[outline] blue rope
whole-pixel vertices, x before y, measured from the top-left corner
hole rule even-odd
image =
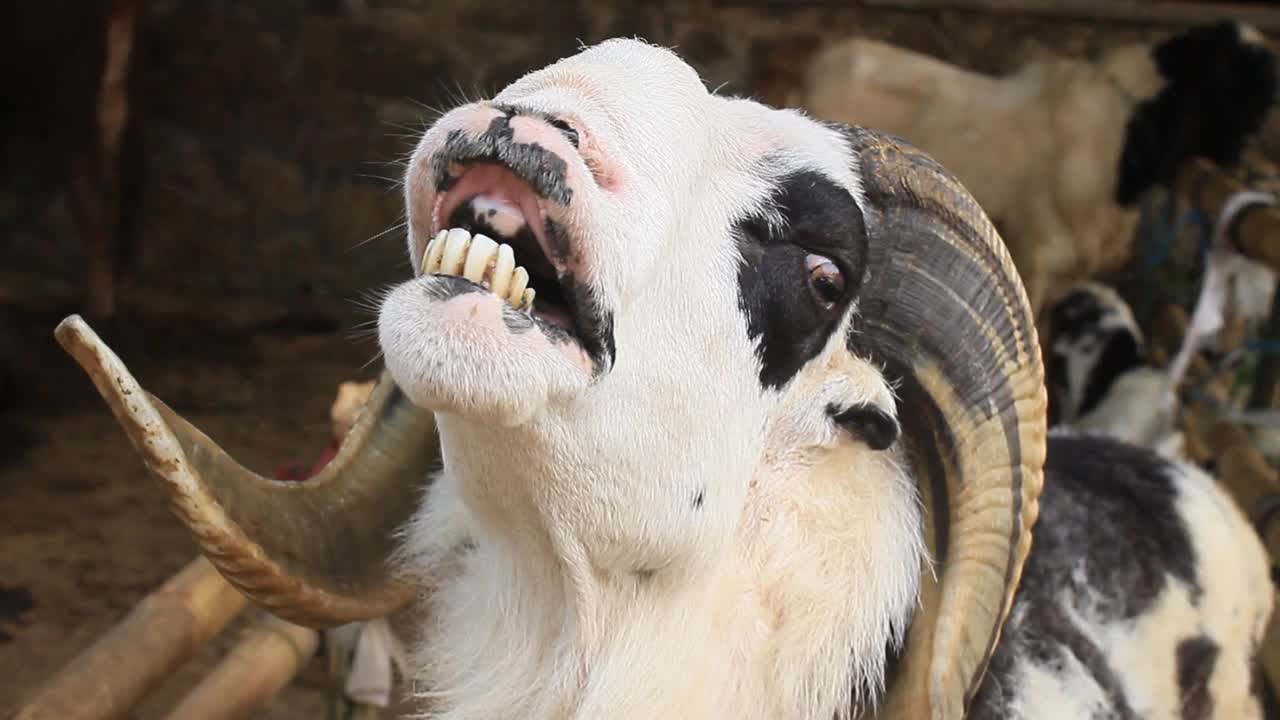
[[[1213,232],[1216,225],[1216,221],[1197,210],[1191,210],[1188,214],[1194,214],[1198,217],[1197,222],[1201,230],[1198,245],[1198,256],[1203,266],[1203,264],[1211,247]]]
[[[1165,214],[1164,210],[1170,206],[1166,203],[1163,207],[1153,208],[1147,204],[1147,209],[1150,227],[1142,244],[1143,253],[1139,267],[1139,275],[1143,277],[1149,277],[1160,264],[1167,258],[1174,239],[1178,225],[1176,220],[1172,227],[1164,222]]]
[[[1244,348],[1249,352],[1261,354],[1280,353],[1280,340],[1261,338],[1256,338],[1245,341]]]
[[[1148,234],[1148,241],[1144,243],[1144,255],[1140,267],[1140,275],[1148,276],[1169,258],[1175,241],[1181,231],[1190,224],[1200,227],[1199,245],[1201,258],[1208,249],[1214,223],[1212,219],[1195,208],[1186,210],[1170,224],[1163,221],[1167,211],[1172,209],[1174,201],[1170,199],[1158,210],[1152,210],[1152,230]]]

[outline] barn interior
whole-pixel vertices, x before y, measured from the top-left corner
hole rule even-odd
[[[147,387],[252,468],[268,477],[302,479],[324,462],[381,364],[374,330],[379,290],[409,274],[401,181],[405,160],[425,126],[458,102],[488,96],[525,73],[607,37],[633,36],[676,49],[715,89],[803,108],[824,81],[812,68],[820,52],[856,36],[875,40],[997,79],[1057,57],[1092,63],[1115,47],[1147,43],[1224,19],[1248,23],[1280,54],[1280,10],[1269,1],[987,0],[663,0],[645,3],[533,0],[528,4],[407,0],[284,0],[268,3],[119,0],[88,5],[17,0],[0,25],[0,487],[0,708],[5,717],[214,717],[172,712],[235,653],[259,670],[231,718],[393,717],[395,706],[345,693],[353,651],[323,632],[288,636],[286,651],[262,638],[262,612],[239,607],[205,633],[184,630],[179,664],[118,695],[129,707],[106,715],[108,703],[19,716],[84,654],[199,555],[89,378],[54,338],[53,329],[70,313],[82,314]],[[1260,91],[1229,70],[1216,80],[1231,93],[1267,96],[1239,153],[1227,161],[1190,150],[1129,208],[1115,235],[1069,238],[1087,258],[1042,286],[1046,308],[1086,279],[1115,288],[1128,303],[1148,346],[1139,360],[1162,380],[1181,367],[1174,415],[1139,440],[1234,473],[1233,490],[1271,549],[1280,546],[1269,498],[1280,497],[1280,426],[1276,421],[1280,301],[1271,272],[1280,266],[1280,175],[1280,102],[1275,85]],[[1179,355],[1206,285],[1213,232],[1230,215],[1226,242],[1245,269],[1228,277],[1221,324]],[[1104,157],[1108,182],[1121,162],[1106,139],[1093,148],[1087,131],[1071,141],[1081,157]],[[148,635],[112,663],[119,673],[138,672],[160,635]],[[1074,132],[1052,111],[1015,131],[1031,137]],[[1155,395],[1122,398],[1126,418],[1155,416]],[[1084,414],[1066,390],[1052,410],[1065,422]],[[1280,683],[1280,635],[1267,649],[1269,680]],[[1114,188],[1102,187],[1096,216],[1112,218]],[[1110,100],[1079,98],[1082,116]],[[1118,138],[1129,118],[1107,118]],[[972,113],[995,100],[967,97]],[[1085,221],[1080,233],[1105,231]]]

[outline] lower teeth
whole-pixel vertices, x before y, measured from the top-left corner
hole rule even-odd
[[[466,230],[455,228],[441,231],[426,245],[422,260],[422,274],[442,274],[462,277],[481,285],[506,301],[515,308],[531,311],[536,291],[528,286],[529,275],[523,267],[515,266],[513,251],[509,245],[498,243],[484,235],[472,235]]]

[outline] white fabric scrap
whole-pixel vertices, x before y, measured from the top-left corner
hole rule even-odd
[[[1276,205],[1276,197],[1269,193],[1254,191],[1240,191],[1229,197],[1216,221],[1206,259],[1206,266],[1201,289],[1182,344],[1170,365],[1166,388],[1161,410],[1162,415],[1172,419],[1176,408],[1177,397],[1176,391],[1193,357],[1207,339],[1219,331],[1224,323],[1224,312],[1233,278],[1248,272],[1257,265],[1233,249],[1227,239],[1227,231],[1237,216],[1247,208],[1259,205]]]
[[[385,708],[391,704],[395,669],[399,669],[403,673],[405,666],[404,649],[385,618],[380,618],[358,624],[358,634],[355,640],[355,650],[344,690],[346,695],[357,703]]]

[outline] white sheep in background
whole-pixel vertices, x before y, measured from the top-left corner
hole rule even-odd
[[[254,601],[292,620],[319,627],[397,613],[416,622],[409,682],[425,718],[824,720],[855,717],[968,718],[1259,718],[1255,654],[1271,610],[1273,592],[1261,544],[1241,513],[1204,472],[1104,438],[1046,436],[1043,371],[1028,302],[1008,255],[980,207],[940,165],[895,138],[709,92],[693,69],[666,48],[614,39],[527,75],[494,97],[450,110],[421,137],[406,174],[409,250],[415,274],[385,296],[379,323],[387,370],[335,459],[315,479],[283,485],[252,474],[142,388],[78,317],[68,318],[56,334],[93,378],[206,555]]]
[[[1037,317],[1075,284],[1119,270],[1132,258],[1141,197],[1151,188],[1168,185],[1191,157],[1201,155],[1227,167],[1238,162],[1246,140],[1258,131],[1277,98],[1277,60],[1260,33],[1245,24],[1225,22],[1191,28],[1154,44],[1132,44],[1109,49],[1096,59],[1055,57],[1031,62],[1004,76],[993,76],[965,69],[917,52],[865,38],[851,38],[825,47],[811,60],[800,87],[786,101],[823,119],[870,127],[902,136],[954,173],[996,224],[1018,267]]]
[[[1144,335],[1136,323],[1128,303],[1113,289],[1092,281],[1074,287],[1049,310],[1050,339],[1047,378],[1051,406],[1060,424],[1077,430],[1103,433],[1124,441],[1152,448],[1169,457],[1181,457],[1183,438],[1175,426],[1169,373],[1150,363]]]

